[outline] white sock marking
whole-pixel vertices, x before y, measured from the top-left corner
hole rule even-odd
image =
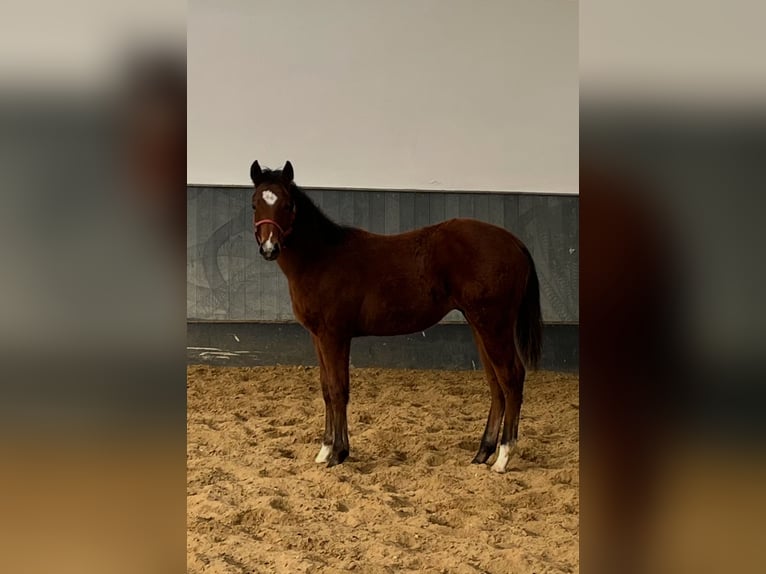
[[[495,462],[491,468],[494,472],[503,473],[506,471],[506,467],[509,461],[511,453],[515,446],[515,442],[511,442],[513,443],[506,445],[501,443],[499,450],[497,458]]]
[[[322,444],[322,446],[318,454],[315,459],[315,463],[322,463],[327,462],[330,456],[331,452],[331,445]]]
[[[273,206],[276,202],[278,198],[272,191],[268,190],[264,190],[262,193],[262,196],[264,200],[269,206]]]

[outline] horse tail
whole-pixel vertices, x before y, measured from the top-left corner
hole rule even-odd
[[[522,247],[524,253],[527,257],[529,264],[529,272],[517,319],[515,332],[516,336],[515,342],[517,351],[520,355],[524,364],[527,369],[536,369],[540,361],[542,346],[542,316],[540,304],[540,295],[539,282],[534,262],[531,255],[526,247]]]

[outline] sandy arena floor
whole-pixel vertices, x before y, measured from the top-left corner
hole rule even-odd
[[[527,379],[517,450],[503,476],[490,471],[489,467],[469,464],[477,448],[489,406],[489,393],[482,371],[471,372],[352,369],[349,420],[351,455],[345,464],[329,469],[312,461],[319,449],[325,419],[317,368],[289,367],[247,368],[192,366],[188,368],[187,476],[188,488],[188,573],[313,572],[537,573],[578,572],[579,497],[578,376],[548,372],[532,373]]]

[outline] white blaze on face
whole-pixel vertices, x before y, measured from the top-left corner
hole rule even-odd
[[[262,196],[264,200],[269,206],[273,206],[276,202],[278,198],[272,191],[268,190],[264,190],[262,193]]]
[[[315,462],[320,463],[327,462],[330,456],[331,452],[331,445],[322,444],[322,446],[318,454],[315,459]]]
[[[506,467],[509,461],[511,453],[515,445],[515,442],[511,442],[513,443],[507,445],[503,444],[500,445],[498,455],[496,460],[492,467],[491,467],[493,471],[500,473],[504,473],[506,471]]]
[[[268,252],[272,251],[274,246],[273,242],[272,241],[273,233],[272,231],[269,235],[268,239],[265,241],[263,245],[263,249]]]

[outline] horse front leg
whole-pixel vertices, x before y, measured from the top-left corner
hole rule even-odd
[[[333,430],[332,409],[331,405],[327,372],[322,354],[321,346],[318,337],[311,335],[317,355],[320,371],[320,380],[325,406],[325,428],[321,448],[315,459],[316,463],[324,463],[329,460],[332,448],[333,440]]]
[[[347,406],[349,398],[349,368],[350,338],[344,338],[325,336],[319,336],[319,343],[324,367],[327,392],[330,408],[329,419],[326,417],[326,424],[325,445],[328,438],[328,427],[331,428],[332,441],[327,459],[327,466],[331,467],[341,463],[346,459],[349,453],[349,444],[347,422]]]

